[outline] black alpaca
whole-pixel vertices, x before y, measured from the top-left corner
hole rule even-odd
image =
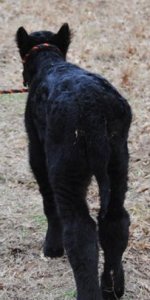
[[[44,247],[44,256],[57,257],[62,256],[65,248],[74,273],[77,289],[77,300],[96,300],[120,298],[124,292],[124,273],[122,265],[122,256],[128,242],[129,217],[124,207],[125,194],[127,190],[128,156],[127,140],[131,119],[131,111],[128,103],[109,82],[100,76],[89,72],[73,64],[66,62],[66,55],[71,39],[71,34],[68,24],[64,24],[56,34],[48,31],[35,32],[29,35],[22,26],[18,29],[16,39],[24,67],[23,73],[24,81],[29,87],[29,93],[27,101],[25,116],[25,125],[29,140],[29,157],[31,167],[37,181],[43,198],[44,208],[48,223],[48,227]],[[96,178],[99,188],[101,204],[101,208],[98,218],[99,241],[104,252],[105,263],[101,281],[101,288],[99,287],[98,270],[98,245],[96,225],[90,216],[86,200],[86,191],[93,174]]]

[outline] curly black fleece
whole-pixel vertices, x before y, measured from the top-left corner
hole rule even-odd
[[[128,241],[129,216],[124,207],[125,194],[127,190],[128,162],[129,157],[127,143],[129,129],[131,121],[131,110],[129,104],[111,84],[101,76],[89,72],[65,60],[71,38],[71,34],[68,24],[64,24],[56,34],[46,31],[35,32],[29,35],[22,26],[18,29],[16,37],[17,44],[22,58],[35,46],[45,42],[54,46],[43,51],[33,52],[25,63],[23,73],[24,81],[29,85],[29,93],[27,101],[25,116],[25,125],[29,140],[29,157],[32,170],[39,185],[40,191],[43,197],[44,209],[48,222],[48,228],[44,245],[44,255],[52,257],[62,256],[65,248],[74,273],[77,289],[77,300],[115,299],[122,296],[124,292],[124,273],[121,260]],[[101,207],[98,217],[98,226],[99,240],[104,252],[105,263],[101,281],[101,288],[99,287],[98,272],[98,246],[96,225],[94,220],[90,217],[88,207],[86,203],[86,194],[88,186],[93,175],[95,176],[99,187]]]

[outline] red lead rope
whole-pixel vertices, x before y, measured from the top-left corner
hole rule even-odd
[[[16,89],[4,90],[0,90],[0,95],[5,94],[11,94],[20,93],[24,93],[28,92],[28,89],[27,88],[24,88],[20,89]]]

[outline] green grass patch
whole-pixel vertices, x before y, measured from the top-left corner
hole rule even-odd
[[[63,298],[66,300],[72,299],[76,299],[77,295],[77,294],[76,290],[70,290],[65,293]]]
[[[35,215],[34,214],[33,219],[36,224],[37,225],[41,227],[45,227],[47,223],[46,217],[45,216],[41,214],[42,215]]]

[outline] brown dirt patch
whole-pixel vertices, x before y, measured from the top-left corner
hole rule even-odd
[[[150,191],[149,187],[150,177],[150,99],[149,79],[150,75],[150,53],[149,49],[150,31],[150,2],[146,0],[136,1],[137,0],[96,1],[92,0],[84,1],[55,0],[43,1],[36,0],[32,3],[26,0],[0,0],[0,88],[22,87],[21,71],[22,67],[16,46],[14,41],[17,28],[22,25],[30,31],[41,29],[57,30],[62,23],[68,21],[74,32],[74,38],[67,59],[93,71],[100,73],[107,78],[128,98],[133,110],[133,120],[129,142],[131,159],[130,164],[130,179],[126,205],[131,215],[132,225],[131,224],[129,246],[124,256],[124,261],[126,272],[126,293],[123,299],[148,300],[150,293],[149,281],[150,269],[150,248],[149,217]],[[1,214],[0,223],[1,227],[0,238],[1,249],[0,260],[1,269],[0,276],[0,299],[5,300],[12,299],[16,300],[31,299],[68,300],[74,298],[74,292],[75,288],[72,273],[66,257],[57,260],[45,259],[42,254],[42,245],[46,224],[42,211],[42,202],[35,182],[27,165],[27,145],[23,122],[23,117],[25,102],[25,96],[0,96],[0,190],[1,196],[0,200]],[[98,205],[97,187],[93,181],[88,197],[90,207],[93,214],[97,213]],[[100,256],[100,265],[102,262],[102,256]]]

